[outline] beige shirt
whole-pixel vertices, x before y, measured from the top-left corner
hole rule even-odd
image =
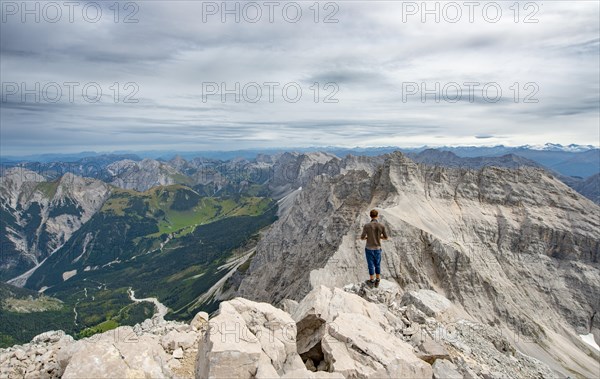
[[[373,220],[369,223],[364,225],[363,230],[361,235],[361,239],[367,239],[366,248],[373,250],[381,249],[381,239],[388,239],[385,226],[377,221]]]

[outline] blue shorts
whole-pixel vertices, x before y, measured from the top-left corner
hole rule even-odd
[[[365,252],[369,271],[369,275],[380,274],[381,272],[380,263],[381,265],[381,255],[382,251],[381,249],[373,250],[365,248]]]

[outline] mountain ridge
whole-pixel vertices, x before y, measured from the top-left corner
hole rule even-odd
[[[398,281],[403,288],[431,288],[446,295],[480,317],[480,322],[504,325],[532,338],[552,345],[549,360],[558,361],[560,346],[558,334],[565,333],[571,341],[579,341],[578,333],[599,335],[600,326],[593,316],[600,293],[598,219],[600,208],[542,170],[527,167],[517,170],[488,167],[479,170],[432,167],[415,163],[400,153],[388,155],[380,170],[372,175],[358,171],[328,179],[318,177],[296,197],[294,205],[275,223],[257,246],[257,252],[237,293],[252,300],[277,303],[288,297],[297,300],[316,286],[327,283],[342,287],[348,280],[356,281],[365,276],[364,262],[356,238],[370,208],[379,208],[383,222],[391,227],[392,243],[384,246],[384,275]],[[546,299],[544,311],[551,319],[564,321],[548,323],[534,320],[530,310],[536,309],[540,298]],[[285,242],[288,236],[303,236],[302,240]],[[343,188],[346,192],[340,198],[335,194]],[[563,281],[573,284],[563,289]],[[525,287],[533,294],[521,292]],[[574,371],[584,369],[575,364]]]

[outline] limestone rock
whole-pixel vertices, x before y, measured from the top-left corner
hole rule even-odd
[[[451,308],[452,304],[448,299],[434,291],[428,290],[421,290],[417,291],[410,291],[404,294],[400,305],[410,304],[414,305],[419,310],[430,317],[437,317]]]
[[[17,350],[14,354],[14,355],[18,360],[22,361],[26,359],[27,357],[26,353],[22,350]]]
[[[432,366],[433,370],[433,379],[463,379],[463,375],[459,372],[456,366],[451,362],[445,359],[439,359],[434,362]]]
[[[403,341],[386,333],[382,327],[366,316],[359,314],[341,313],[335,318],[333,323],[329,324],[327,330],[327,336],[323,338],[322,344],[326,359],[334,372],[340,372],[347,377],[362,377],[415,378],[431,378],[432,374],[431,365],[421,360],[414,354],[411,346]]]
[[[305,363],[305,366],[307,370],[312,371],[317,371],[317,368],[316,368],[314,363],[312,359],[310,358],[308,358]]]
[[[435,341],[430,337],[426,337],[419,347],[420,352],[416,355],[421,359],[431,364],[438,360],[445,359],[449,359],[450,357],[448,350],[441,344]]]
[[[182,348],[180,347],[173,351],[173,358],[180,359],[182,359],[184,357],[184,353]]]
[[[285,299],[280,303],[281,309],[290,314],[294,313],[298,306],[298,302],[294,300],[290,299]]]
[[[344,379],[345,377],[340,373],[333,373],[322,371],[313,372],[306,369],[297,369],[284,374],[281,377],[281,379]]]
[[[305,353],[318,343],[325,333],[327,324],[332,322],[337,315],[341,313],[350,313],[364,315],[368,317],[381,326],[389,326],[389,322],[380,308],[376,305],[365,300],[354,294],[348,293],[338,288],[329,288],[324,286],[320,286],[309,293],[298,305],[292,317],[297,323],[298,330],[297,341],[299,354]]]
[[[170,353],[179,348],[181,348],[184,350],[188,349],[194,346],[196,342],[198,335],[193,332],[179,332],[175,330],[172,330],[160,338],[161,345],[162,345],[165,351]]]
[[[204,312],[198,312],[194,317],[190,323],[190,325],[194,331],[197,331],[202,330],[207,327],[207,324],[209,320],[209,316],[208,313]]]
[[[251,299],[276,303],[286,298],[301,301],[305,295],[322,284],[333,287],[341,287],[365,280],[366,268],[362,241],[358,241],[362,225],[368,221],[368,211],[374,207],[380,209],[380,221],[388,227],[391,240],[384,242],[382,264],[383,278],[396,281],[405,292],[432,289],[444,294],[466,315],[454,317],[452,308],[440,313],[454,322],[463,319],[473,319],[501,330],[515,330],[522,339],[527,339],[531,355],[539,350],[540,356],[563,375],[595,376],[600,368],[599,363],[581,343],[575,331],[583,329],[593,332],[600,329],[600,318],[592,317],[600,297],[600,272],[597,264],[600,252],[598,205],[574,192],[551,174],[539,168],[523,167],[462,167],[450,168],[416,163],[403,154],[396,152],[380,157],[353,157],[330,161],[320,166],[322,175],[307,177],[283,216],[271,226],[262,238],[253,261],[238,290],[238,294]],[[546,331],[559,331],[560,336],[553,337]],[[374,292],[364,298],[375,300]]]
[[[257,303],[241,298],[236,298],[227,302],[221,303],[218,315],[211,320],[210,329],[205,338],[200,340],[197,360],[197,377],[237,377],[242,378],[251,377],[265,372],[270,373],[274,371],[280,375],[287,371],[305,367],[296,351],[296,325],[291,316],[267,303]]]
[[[423,312],[415,307],[413,304],[409,304],[406,309],[406,315],[408,320],[412,322],[415,322],[421,324],[425,324],[427,321],[427,315]]]
[[[50,331],[42,333],[34,337],[31,342],[35,344],[38,343],[53,343],[57,342],[66,336],[65,332],[61,330],[57,331]]]
[[[126,377],[151,377],[156,378],[167,377],[171,375],[165,365],[170,358],[164,351],[159,342],[157,337],[146,335],[136,337],[131,327],[120,327],[111,331],[103,333],[97,338],[78,341],[69,347],[70,356],[62,378],[79,378],[83,377],[106,378],[111,378],[118,374]]]

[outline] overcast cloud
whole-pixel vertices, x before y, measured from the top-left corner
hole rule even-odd
[[[3,155],[57,152],[168,149],[232,150],[255,147],[348,146],[490,145],[495,144],[515,145],[552,143],[600,144],[599,1],[498,2],[480,2],[472,9],[473,23],[469,19],[469,8],[462,2],[428,2],[429,9],[439,6],[439,23],[432,13],[422,22],[422,2],[360,1],[320,2],[317,16],[313,1],[289,3],[286,20],[281,13],[287,2],[276,2],[271,23],[267,4],[240,2],[239,24],[232,13],[222,22],[222,2],[170,1],[122,2],[116,16],[113,2],[101,3],[102,16],[94,23],[97,2],[75,2],[72,23],[69,19],[69,8],[62,2],[27,2],[32,14],[23,14],[23,2],[1,1],[0,66],[2,90],[0,138]],[[228,91],[240,86],[240,102],[230,92],[223,103],[220,93],[223,82]],[[22,82],[30,91],[39,83],[41,93],[23,95]],[[257,23],[248,22],[259,8],[263,13]],[[83,86],[90,83],[98,83],[88,89],[88,97],[81,96]],[[98,85],[103,93],[97,102],[91,103]],[[303,11],[298,22],[291,22],[298,7]],[[48,83],[58,83],[63,96],[55,102],[57,86]],[[73,99],[69,99],[69,82],[75,82]],[[428,91],[424,102],[420,96],[423,82]],[[297,102],[292,102],[299,87],[303,93]],[[58,8],[63,13],[58,22],[53,22]],[[258,99],[255,83],[259,83],[262,96]],[[232,10],[237,3],[230,1],[226,6]],[[35,21],[36,5],[39,9],[39,22]],[[286,83],[288,99],[281,94]],[[497,5],[501,7],[502,15],[496,17]],[[127,15],[135,23],[123,23]],[[118,86],[119,99],[113,98]]]

